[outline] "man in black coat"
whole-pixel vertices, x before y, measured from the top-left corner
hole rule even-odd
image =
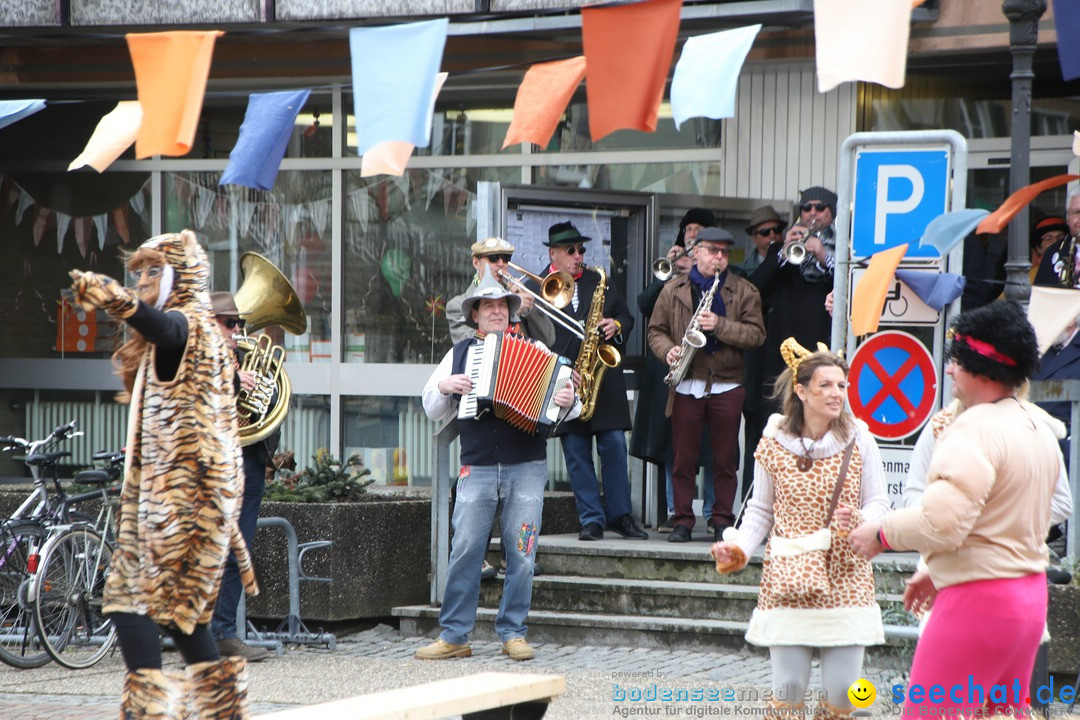
[[[560,425],[556,432],[561,441],[581,525],[580,540],[600,540],[606,527],[625,538],[648,539],[648,534],[636,525],[631,515],[632,507],[630,496],[625,431],[632,428],[622,369],[617,367],[607,370],[596,392],[595,412],[589,421],[574,421]],[[575,295],[563,311],[585,324],[600,278],[599,274],[585,267],[585,244],[591,239],[583,236],[569,221],[551,226],[547,243],[551,265],[542,275],[564,270],[575,278]],[[619,347],[632,328],[634,320],[624,299],[610,284],[604,294],[603,319],[597,324],[605,342]],[[582,341],[556,322],[553,351],[576,361]],[[602,500],[592,458],[594,437],[601,461],[603,489]]]
[[[770,414],[781,411],[778,404],[770,399],[776,378],[786,366],[780,352],[780,345],[787,337],[794,337],[804,348],[816,348],[818,341],[830,345],[832,319],[825,307],[825,298],[833,288],[835,253],[835,235],[833,226],[836,209],[837,195],[827,188],[816,186],[802,191],[800,199],[800,219],[788,231],[783,239],[771,243],[762,262],[749,278],[760,292],[767,338],[760,350],[761,364],[761,382],[759,410],[755,422],[748,422],[745,431],[746,447],[752,456]],[[796,241],[805,241],[806,257],[800,265],[789,261],[786,250]],[[753,471],[752,464],[743,470],[744,499],[747,485],[752,483]],[[808,227],[814,230],[807,236]]]

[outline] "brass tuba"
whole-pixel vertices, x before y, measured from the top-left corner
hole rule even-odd
[[[288,411],[291,394],[291,383],[283,367],[285,352],[283,347],[274,345],[266,334],[257,338],[245,335],[237,339],[237,347],[245,353],[241,370],[254,372],[257,386],[251,391],[242,390],[237,399],[240,441],[243,447],[260,441],[271,434],[281,425]],[[234,297],[237,308],[246,321],[246,332],[253,332],[272,325],[278,325],[291,334],[303,334],[307,329],[307,318],[298,295],[286,277],[268,260],[254,251],[242,254],[240,262],[244,280]],[[272,401],[276,390],[277,400]]]

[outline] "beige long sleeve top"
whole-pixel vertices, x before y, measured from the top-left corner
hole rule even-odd
[[[921,505],[894,511],[883,520],[884,537],[894,550],[917,550],[924,556],[935,586],[939,588],[975,580],[1022,577],[1045,570],[1049,553],[1044,541],[1050,524],[1050,501],[1058,476],[1057,444],[1052,432],[1019,402],[1012,398],[970,407],[941,435],[928,471],[926,488]]]

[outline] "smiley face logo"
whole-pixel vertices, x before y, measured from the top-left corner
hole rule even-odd
[[[873,704],[876,697],[876,689],[874,685],[867,680],[860,678],[848,688],[848,697],[852,705],[858,708],[866,708]]]

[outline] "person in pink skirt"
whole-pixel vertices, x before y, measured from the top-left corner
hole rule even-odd
[[[907,581],[904,606],[915,613],[934,607],[916,649],[907,689],[940,687],[943,692],[905,695],[905,716],[932,713],[937,717],[969,716],[980,710],[1013,714],[1028,710],[1030,677],[1046,618],[1047,598],[1045,571],[1049,559],[1045,540],[1050,524],[1051,498],[1059,473],[1056,438],[1016,395],[1039,365],[1035,332],[1017,304],[998,302],[958,315],[949,332],[947,375],[952,376],[954,396],[968,409],[941,433],[930,464],[921,504],[892,512],[879,521],[860,524],[848,538],[855,552],[868,559],[886,549],[920,551],[928,567]]]

